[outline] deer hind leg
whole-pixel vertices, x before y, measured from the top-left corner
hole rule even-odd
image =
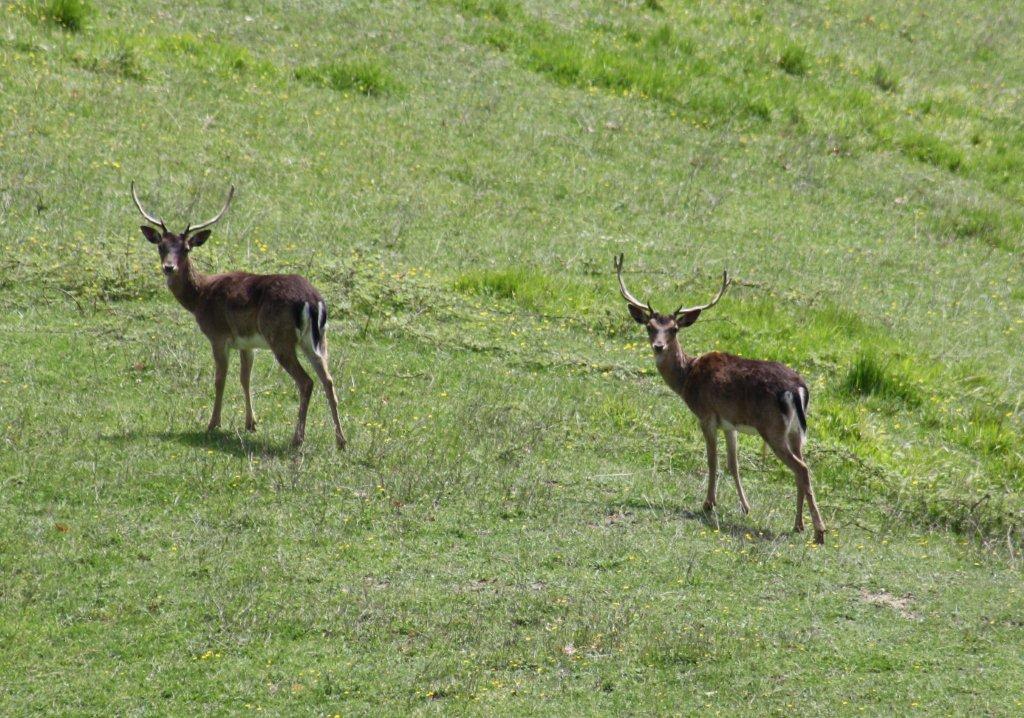
[[[254,357],[254,350],[240,350],[240,382],[243,389],[246,416],[245,423],[247,431],[256,431],[256,420],[252,408],[250,388],[250,380]]]
[[[708,471],[708,477],[707,494],[703,506],[704,511],[709,511],[715,506],[717,498],[717,439],[716,428],[712,425],[702,425],[702,431],[705,439],[707,455]]]
[[[791,424],[792,429],[788,432],[786,437],[789,447],[790,452],[803,463],[802,450],[806,436],[804,431]],[[804,531],[803,511],[804,501],[808,494],[807,490],[801,487],[798,482],[796,514],[794,526],[794,531],[799,533]],[[810,488],[810,480],[808,471],[806,486]],[[816,522],[816,541],[818,537],[817,531],[818,525]],[[814,507],[814,511],[818,510],[815,502]]]
[[[333,422],[335,427],[336,443],[338,449],[343,451],[347,442],[340,423],[337,399],[333,380],[328,368],[328,354],[326,337],[322,338],[319,353],[302,343],[304,352],[314,369],[322,384],[330,409]]]
[[[728,468],[734,479],[740,502],[742,512],[748,515],[751,509],[740,480],[738,461],[737,434],[735,430],[726,430],[727,458]]]
[[[292,445],[298,447],[303,443],[305,435],[305,426],[309,403],[313,388],[313,381],[301,366],[295,351],[295,345],[292,343],[273,349],[275,357],[284,370],[292,377],[296,384],[299,395],[299,404],[298,415]]]
[[[803,511],[804,499],[804,492],[798,484],[797,490],[796,513],[794,528],[794,532],[801,533],[804,531]]]
[[[229,363],[229,357],[225,344],[212,342],[211,343],[215,365],[215,397],[213,411],[206,431],[212,431],[220,426],[223,394]]]
[[[804,531],[803,509],[806,492],[798,477],[797,484],[796,515],[794,526],[794,532],[801,533]],[[789,450],[794,456],[802,461],[802,454],[801,454],[804,437],[802,432],[797,431],[788,433],[786,438]],[[807,486],[810,481],[808,475]]]
[[[802,457],[800,449],[784,440],[777,442],[771,442],[771,446],[775,453],[794,474],[797,485],[797,507],[798,511],[795,529],[799,532],[803,527],[802,513],[803,509],[803,500],[807,501],[815,531],[815,543],[824,544],[825,526],[819,511],[811,483],[810,474],[807,466]]]
[[[800,450],[798,449],[793,452],[794,457],[802,468],[803,482],[803,494],[808,504],[815,530],[815,542],[819,544],[824,544],[825,525],[821,517],[811,482],[809,470],[804,461]]]

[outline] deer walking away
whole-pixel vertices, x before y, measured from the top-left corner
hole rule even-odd
[[[708,468],[707,495],[703,506],[706,511],[713,509],[717,500],[717,436],[720,431],[725,433],[728,469],[734,479],[743,513],[749,513],[750,506],[740,480],[737,450],[737,432],[759,435],[795,476],[797,488],[795,531],[803,532],[803,504],[807,502],[815,530],[815,541],[823,545],[825,529],[811,484],[810,473],[802,455],[807,429],[808,387],[799,374],[782,363],[748,359],[716,351],[692,357],[684,351],[678,339],[679,330],[692,325],[704,311],[716,305],[729,285],[728,272],[723,273],[722,286],[710,303],[691,307],[682,306],[670,314],[657,313],[648,302],[641,302],[626,288],[622,275],[623,257],[621,253],[614,261],[620,292],[633,319],[646,328],[657,368],[668,386],[681,397],[698,420],[706,444]]]
[[[292,443],[297,447],[304,442],[306,418],[314,383],[298,359],[298,351],[304,354],[320,380],[330,409],[338,449],[344,449],[346,441],[340,422],[333,380],[328,368],[327,325],[327,305],[310,281],[299,275],[289,274],[260,275],[241,272],[205,275],[196,270],[189,260],[189,252],[207,242],[212,227],[226,214],[234,193],[233,186],[220,212],[211,219],[194,226],[189,224],[181,234],[170,231],[161,219],[144,209],[132,182],[131,191],[133,201],[148,224],[140,226],[143,236],[158,248],[168,288],[181,305],[193,314],[200,329],[210,342],[215,365],[215,400],[207,430],[212,431],[220,426],[223,392],[229,365],[229,351],[238,350],[240,358],[240,381],[244,392],[247,431],[255,431],[256,425],[250,394],[250,379],[255,349],[270,349],[277,361],[296,383],[299,395],[299,410]]]

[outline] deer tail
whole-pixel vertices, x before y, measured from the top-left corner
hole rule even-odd
[[[321,299],[316,302],[303,302],[297,305],[296,310],[297,333],[300,341],[305,344],[308,349],[319,355],[323,353],[327,321],[327,306]]]
[[[778,394],[779,408],[787,419],[788,427],[787,433],[793,433],[795,420],[801,436],[806,435],[807,427],[806,411],[809,401],[809,393],[806,387],[799,386],[792,390],[784,390]]]

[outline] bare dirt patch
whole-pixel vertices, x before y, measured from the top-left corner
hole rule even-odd
[[[909,620],[921,620],[922,615],[910,609],[914,598],[909,594],[899,597],[894,595],[883,589],[876,591],[871,591],[861,587],[859,594],[862,601],[878,606],[886,607],[895,611],[902,617]]]

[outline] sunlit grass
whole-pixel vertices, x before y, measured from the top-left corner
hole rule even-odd
[[[1021,572],[1024,519],[1021,389],[1024,290],[1017,279],[1024,151],[1012,99],[1022,73],[1018,9],[972,2],[938,6],[640,2],[230,3],[186,5],[147,0],[101,4],[77,33],[40,20],[36,1],[0,6],[0,226],[0,620],[0,714],[531,715],[1019,714]],[[215,213],[229,183],[238,188],[232,209],[193,257],[203,271],[299,272],[313,280],[330,306],[329,348],[350,450],[335,452],[324,397],[314,395],[304,450],[288,447],[297,407],[294,386],[266,352],[257,353],[253,382],[258,432],[245,432],[236,356],[232,357],[221,432],[205,433],[214,382],[208,342],[168,292],[127,190],[132,179],[173,228]],[[740,437],[740,468],[754,511],[742,516],[721,453],[719,511],[704,514],[705,446],[694,417],[661,380],[644,337],[619,298],[610,258],[624,251],[630,289],[664,311],[710,299],[725,268],[735,280],[720,302],[680,335],[689,353],[719,350],[783,362],[801,372],[811,389],[806,455],[830,532],[824,549],[793,533],[794,480],[752,437]]]

